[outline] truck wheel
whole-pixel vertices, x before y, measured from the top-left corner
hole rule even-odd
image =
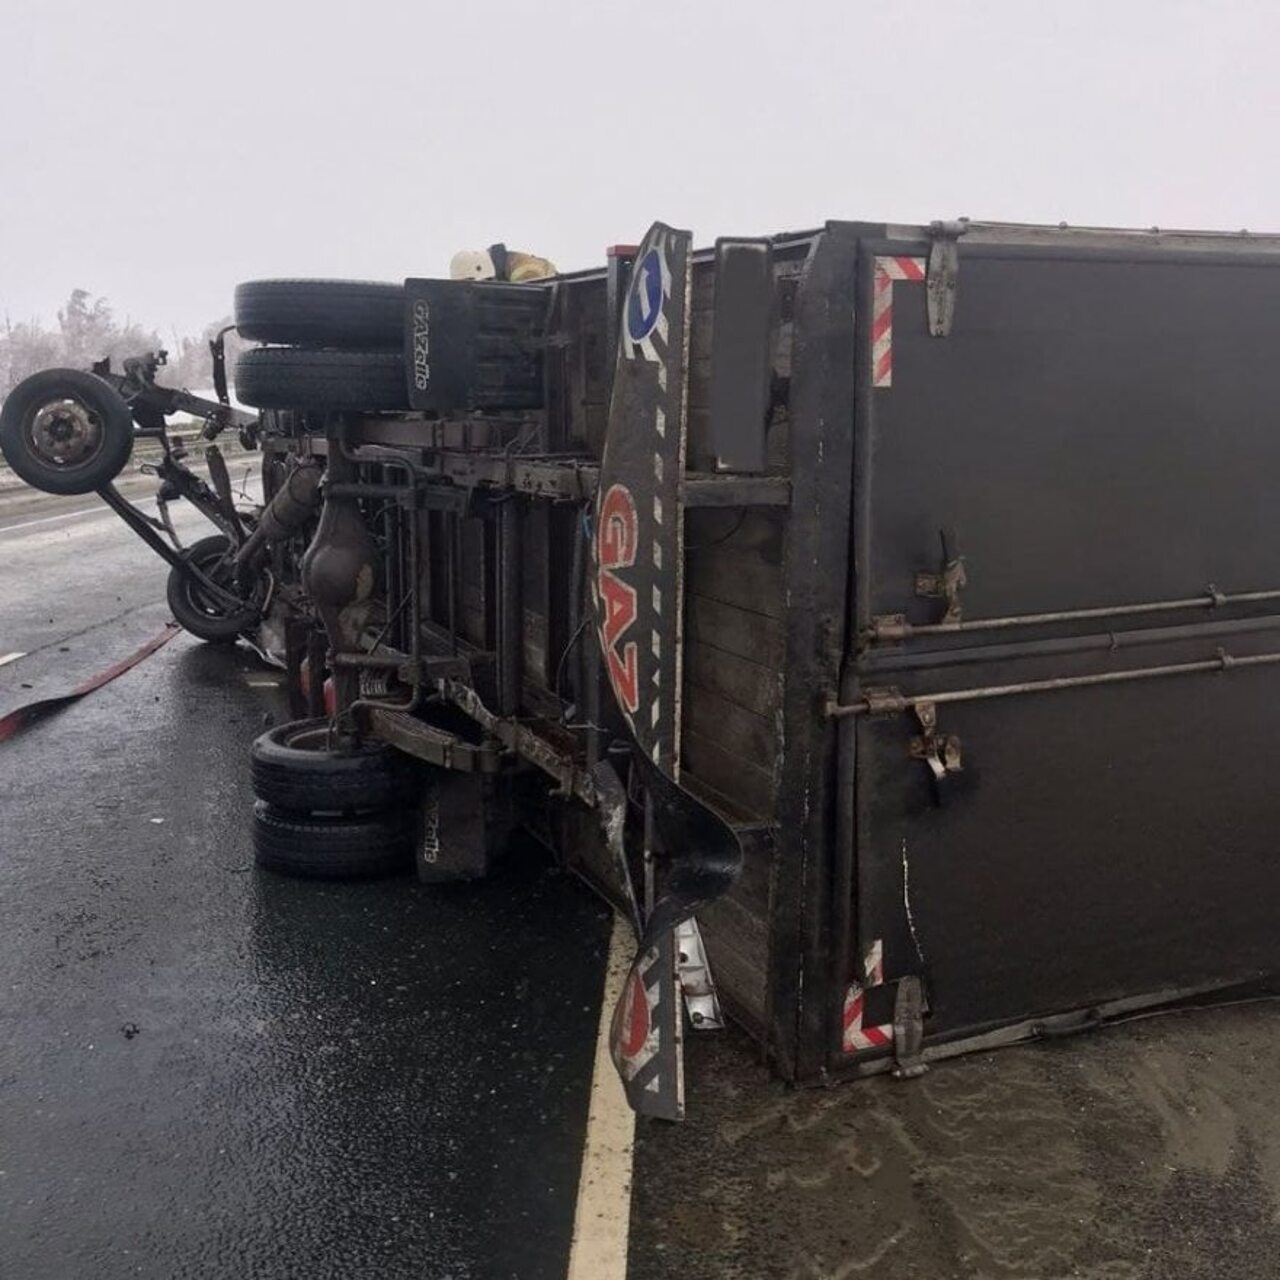
[[[250,755],[254,797],[276,809],[302,813],[335,813],[384,810],[405,799],[405,772],[401,766],[402,758],[387,743],[369,738],[348,749],[330,749],[327,719],[305,719],[273,727],[254,741]]]
[[[30,376],[13,388],[0,411],[0,448],[12,469],[27,483],[46,492],[64,495],[90,493],[109,485],[128,462],[133,446],[134,430],[130,409],[115,389],[92,374],[66,369],[49,369]]]
[[[260,603],[252,600],[245,601],[243,609],[235,610],[203,589],[175,568],[170,571],[167,587],[167,601],[175,619],[189,633],[208,642],[229,642],[256,625],[261,617]],[[234,576],[231,564],[231,542],[225,535],[217,534],[199,540],[184,551],[184,558],[220,586],[234,590]]]
[[[265,343],[361,350],[400,350],[403,344],[405,293],[403,285],[377,282],[313,279],[276,279],[242,283],[235,289],[234,316],[240,335],[248,339]]]
[[[403,353],[368,351],[325,351],[288,347],[265,347],[246,350],[238,357],[235,373],[236,396],[242,403],[261,408],[342,411],[395,411],[409,408]]]
[[[259,801],[255,804],[253,826],[255,862],[266,869],[296,878],[319,879],[373,878],[408,871],[412,864],[410,828],[405,816],[397,811],[354,817],[324,817],[281,812]]]

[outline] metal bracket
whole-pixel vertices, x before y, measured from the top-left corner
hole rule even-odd
[[[677,967],[678,977],[692,1025],[696,1030],[715,1030],[724,1028],[724,1021],[702,938],[695,918],[691,917],[676,926]]]
[[[900,1079],[917,1078],[925,1073],[927,1066],[922,1056],[924,997],[921,978],[910,974],[898,980],[894,1003],[893,1028],[894,1077]]]
[[[929,767],[935,787],[939,787],[952,775],[962,771],[961,741],[957,736],[937,733],[937,710],[934,702],[918,702],[913,708],[922,730],[922,735],[912,739],[909,745],[909,753],[912,758],[924,761]]]
[[[928,258],[926,280],[926,294],[928,329],[933,337],[947,337],[951,330],[954,316],[958,275],[958,239],[968,231],[968,219],[961,219],[956,221],[934,221],[931,225],[931,243]]]
[[[434,726],[409,714],[389,708],[373,707],[367,711],[369,730],[380,739],[408,754],[444,769],[466,772],[497,773],[503,766],[503,755],[498,745],[491,741],[478,744],[469,742],[453,732]]]
[[[902,640],[910,633],[905,613],[875,615],[872,620],[871,625],[864,634],[864,638],[873,641]]]
[[[959,553],[956,536],[953,530],[945,528],[939,531],[942,548],[942,569],[937,572],[918,572],[915,576],[915,594],[920,597],[945,599],[946,607],[940,621],[944,626],[961,622],[962,612],[960,592],[968,584],[965,557]]]
[[[895,686],[863,686],[862,697],[866,704],[868,714],[886,714],[900,712],[905,709],[906,704],[900,689]],[[832,704],[828,703],[828,711]]]

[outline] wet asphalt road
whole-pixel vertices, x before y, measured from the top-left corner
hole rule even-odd
[[[210,649],[182,635],[135,671],[0,748],[0,967],[6,986],[0,1009],[0,1273],[8,1280],[111,1280],[115,1277],[563,1277],[568,1253],[609,923],[606,911],[531,845],[514,846],[500,875],[478,887],[426,889],[411,879],[330,887],[278,879],[251,866],[246,745],[261,727],[271,691],[247,684],[268,677],[246,651]],[[0,650],[31,652],[0,670],[0,709],[99,669],[163,626],[162,570],[112,518],[79,517],[0,535]],[[67,561],[66,548],[83,549],[93,567]]]
[[[269,676],[244,649],[218,652],[181,636],[135,671],[0,749],[0,1278],[14,1280],[211,1277],[475,1280],[565,1276],[608,931],[607,913],[531,846],[515,845],[500,876],[478,887],[426,890],[409,878],[372,885],[313,886],[257,873],[249,855],[245,748],[274,702]],[[685,1126],[637,1125],[628,1280],[1271,1280],[1280,1274],[1280,1004],[1170,1014],[1080,1038],[948,1061],[909,1085],[884,1078],[798,1093],[772,1079],[740,1032],[690,1037]],[[0,506],[0,653],[28,652],[0,669],[0,711],[100,669],[161,629],[163,571],[109,515],[7,517]]]

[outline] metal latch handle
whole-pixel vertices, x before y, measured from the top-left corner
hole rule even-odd
[[[945,599],[946,605],[941,621],[942,625],[961,622],[962,612],[960,592],[968,584],[965,557],[960,553],[957,536],[953,528],[945,527],[939,531],[942,550],[942,566],[939,572],[918,572],[915,578],[915,592],[917,596]]]

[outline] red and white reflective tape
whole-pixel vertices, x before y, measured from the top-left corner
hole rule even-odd
[[[874,260],[873,343],[873,386],[877,388],[892,386],[892,337],[893,283],[899,280],[921,282],[926,279],[925,259],[921,257],[897,256],[878,256]]]
[[[891,1024],[863,1026],[865,990],[884,984],[883,947],[880,939],[875,939],[864,957],[864,983],[851,983],[847,991],[843,1009],[843,1026],[842,1045],[844,1053],[851,1053],[866,1049],[890,1047],[893,1041],[893,1028]]]

